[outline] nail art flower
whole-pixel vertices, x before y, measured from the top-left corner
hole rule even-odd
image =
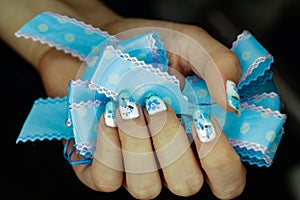
[[[104,115],[105,123],[108,126],[113,127],[117,127],[115,121],[115,117],[116,105],[112,102],[111,101],[106,104],[105,109]]]
[[[199,111],[195,113],[194,120],[194,121],[197,133],[198,136],[201,142],[208,142],[212,140],[216,137],[216,134],[213,126],[211,120],[208,115]]]
[[[139,117],[139,114],[138,109],[136,104],[132,98],[130,93],[127,91],[122,91],[119,95],[119,100],[118,98],[119,104],[119,106],[122,118],[125,119],[133,119]]]
[[[113,110],[108,110],[107,113],[107,117],[113,120],[115,120],[115,112],[114,114]]]
[[[153,115],[159,112],[161,112],[167,110],[167,108],[165,104],[162,99],[152,92],[150,92],[146,94],[144,99],[147,111],[148,111],[149,115]]]
[[[155,111],[156,109],[160,109],[160,102],[156,99],[152,99],[154,100],[149,100],[147,104],[147,109],[149,113],[151,110]]]

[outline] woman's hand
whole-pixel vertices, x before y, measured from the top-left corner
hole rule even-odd
[[[152,199],[159,195],[163,184],[173,193],[180,196],[190,196],[200,191],[204,180],[208,183],[213,193],[220,199],[231,199],[243,193],[246,181],[246,171],[239,157],[222,131],[222,129],[214,119],[211,120],[216,136],[213,147],[208,143],[202,141],[196,136],[198,129],[194,125],[193,130],[196,152],[193,151],[186,134],[172,108],[155,95],[151,97],[161,102],[164,107],[154,114],[150,113],[148,109],[142,110],[140,106],[130,99],[130,94],[121,94],[126,96],[125,101],[134,107],[136,115],[125,118],[121,107],[116,108],[116,127],[109,126],[105,121],[105,114],[100,118],[96,150],[93,161],[91,165],[75,165],[73,168],[78,178],[86,185],[95,190],[103,192],[113,192],[123,185],[133,197],[140,199]],[[51,5],[46,10],[68,15],[93,25],[112,34],[125,38],[137,33],[136,30],[157,29],[160,36],[168,53],[170,73],[177,72],[184,75],[196,73],[206,81],[210,94],[215,101],[223,108],[233,113],[238,110],[227,102],[226,85],[227,80],[237,83],[241,72],[238,60],[230,50],[214,39],[204,30],[195,26],[163,21],[140,19],[124,18],[111,11],[98,1],[64,0],[66,1],[51,1]],[[67,95],[67,88],[69,80],[75,78],[81,65],[79,60],[54,49],[43,47],[43,53],[39,53],[39,46],[34,44],[29,52],[22,52],[21,44],[8,39],[12,46],[22,55],[29,60],[40,73],[47,94],[52,97]],[[169,31],[161,31],[162,29],[175,31],[181,33],[172,35]],[[31,58],[35,51],[40,55],[35,58]],[[72,160],[81,159],[73,153]],[[184,38],[189,38],[196,42],[191,43]],[[206,148],[205,157],[201,150]]]

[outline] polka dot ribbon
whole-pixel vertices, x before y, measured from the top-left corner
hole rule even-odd
[[[67,139],[74,138],[76,150],[83,156],[88,159],[92,158],[95,148],[99,119],[104,111],[104,107],[107,102],[115,98],[122,89],[129,89],[137,102],[142,104],[144,94],[148,91],[155,91],[166,102],[170,104],[184,125],[187,134],[191,139],[191,110],[199,106],[206,112],[211,114],[222,126],[224,132],[243,161],[260,166],[270,166],[272,162],[284,131],[283,126],[287,116],[281,113],[281,103],[279,94],[273,80],[271,65],[273,58],[268,52],[253,36],[249,31],[243,31],[232,45],[231,49],[241,61],[242,75],[238,84],[242,111],[240,116],[225,111],[216,104],[210,96],[204,80],[195,75],[186,77],[185,89],[180,90],[178,78],[168,74],[168,58],[158,35],[152,31],[124,40],[119,40],[105,32],[72,18],[48,12],[39,14],[27,23],[16,32],[16,37],[22,37],[43,43],[69,54],[88,64],[81,77],[69,83],[69,95],[63,98],[57,98],[37,99],[34,104],[23,126],[17,141],[21,142],[49,139]]]

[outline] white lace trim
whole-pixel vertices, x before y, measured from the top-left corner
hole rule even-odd
[[[155,40],[153,36],[154,34],[154,32],[152,31],[147,33],[147,38],[149,42],[148,45],[149,43],[149,48],[151,49],[151,53],[156,57],[160,57],[160,55],[158,53],[158,47],[156,45],[157,40]]]
[[[98,92],[99,94],[103,94],[107,97],[109,98],[113,98],[115,101],[117,98],[118,94],[98,84],[92,82],[88,80],[83,81],[80,79],[79,79],[75,81],[71,80],[69,84],[76,87],[79,86],[79,87],[81,86],[89,88],[90,90],[94,90]]]
[[[253,71],[255,69],[260,65],[258,64],[265,62],[266,59],[268,58],[272,58],[272,55],[270,54],[266,54],[256,59],[243,75],[241,77],[239,81],[239,84],[244,81],[245,81],[245,80]],[[264,72],[265,71],[260,72],[263,74]]]
[[[269,153],[269,149],[268,151],[267,147],[261,145],[256,143],[253,143],[248,141],[232,139],[233,138],[229,138],[230,143],[231,143],[233,147],[238,146],[240,148],[246,148],[248,150],[252,150],[261,152],[265,155]]]
[[[243,39],[247,38],[247,36],[251,34],[248,30],[243,30],[243,32],[237,36],[236,42],[235,40],[232,44],[231,50],[234,50]]]
[[[269,92],[271,93],[264,93],[252,96],[241,98],[241,102],[243,102],[253,100],[267,98],[280,98],[279,94],[278,94],[274,92]]]
[[[135,57],[131,57],[128,53],[123,53],[123,52],[119,50],[114,48],[112,45],[109,45],[105,47],[105,50],[107,50],[117,56],[140,67],[145,70],[163,78],[168,81],[172,82],[175,84],[180,85],[179,80],[175,77],[177,76],[169,75],[168,72],[163,72],[158,68],[154,68],[151,64],[147,64],[143,61],[139,60]]]
[[[83,156],[92,157],[93,153],[94,154],[96,147],[96,141],[91,141],[89,142],[82,142],[78,143],[75,145],[76,149],[79,153],[79,154]]]
[[[284,121],[286,120],[286,115],[279,112],[280,111],[274,110],[276,111],[269,109],[271,108],[265,108],[261,106],[257,106],[253,104],[249,104],[245,102],[241,103],[241,105],[243,109],[253,110],[257,112],[261,112],[272,116],[277,117]]]
[[[44,13],[55,17],[59,19],[61,19],[74,24],[83,28],[89,30],[102,36],[114,42],[118,41],[115,36],[108,34],[108,32],[104,31],[101,30],[101,29],[93,27],[92,25],[86,24],[82,21],[76,20],[78,19],[67,17],[69,16],[60,15],[56,13],[48,12],[49,11],[45,12]]]
[[[82,101],[79,103],[71,103],[69,107],[71,109],[76,110],[85,108],[98,107],[104,103],[107,103],[105,102],[100,100],[96,100],[92,101],[90,100],[88,101]]]
[[[23,33],[18,31],[18,32],[15,33],[15,36],[19,38],[22,37],[23,37],[26,39],[30,39],[35,42],[40,42],[41,44],[45,44],[51,47],[53,47],[60,51],[62,51],[67,54],[71,54],[72,56],[77,58],[81,61],[84,61],[86,58],[87,57],[83,54],[79,53],[79,52],[65,46],[47,39],[46,39],[43,37],[35,35],[32,35],[27,33]]]

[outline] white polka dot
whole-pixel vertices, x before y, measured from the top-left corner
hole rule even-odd
[[[69,33],[64,36],[66,37],[64,37],[67,42],[73,42],[75,40],[75,36],[71,33]]]
[[[251,52],[249,51],[244,51],[242,54],[242,59],[245,60],[249,60],[249,59],[251,56]]]
[[[225,123],[225,118],[219,118],[218,121],[220,126],[223,127]]]
[[[172,101],[170,97],[164,97],[162,98],[164,102],[169,103],[167,104],[171,105]]]
[[[94,125],[94,129],[93,129],[96,134],[98,131],[98,123],[97,123],[95,124]]]
[[[277,148],[277,145],[274,143],[273,143],[270,148],[271,153],[272,152],[276,152]]]
[[[246,34],[243,38],[244,40],[245,38],[245,40],[250,38],[251,36],[251,34]]]
[[[66,24],[67,22],[67,20],[62,18],[57,18],[57,21],[61,24]]]
[[[90,53],[92,56],[99,55],[100,51],[99,47],[95,46],[92,46],[91,49],[91,53]]]
[[[146,58],[146,54],[145,53],[141,53],[136,57],[140,60],[144,60]]]
[[[197,91],[197,95],[201,98],[203,98],[207,96],[207,91],[204,89],[200,89]]]
[[[85,29],[84,32],[89,35],[95,34],[93,33],[95,32],[89,29]]]
[[[269,114],[265,113],[261,113],[261,117],[264,118],[269,118],[271,116]]]
[[[240,128],[240,132],[243,134],[247,133],[248,132],[250,128],[250,124],[248,123],[243,123]]]
[[[166,82],[166,79],[163,78],[159,76],[156,76],[156,81],[158,84],[162,84]]]
[[[82,117],[86,115],[87,114],[87,110],[84,108],[76,110],[78,115]]]
[[[89,60],[88,63],[88,67],[94,67],[97,61],[96,59],[92,59],[94,60]]]
[[[108,78],[108,81],[113,84],[117,84],[118,83],[120,78],[119,75],[120,74],[115,73],[111,73]]]
[[[188,110],[188,113],[192,116],[193,116],[194,110],[195,109],[191,108]]]
[[[143,95],[144,91],[145,93],[145,88],[143,87],[139,87],[138,89],[134,91],[134,94],[136,94],[136,96],[140,96]]]
[[[123,46],[119,45],[115,48],[122,51],[126,50],[125,49]]]
[[[103,54],[103,58],[108,59],[110,59],[114,57],[114,54],[111,52],[107,50],[105,50]]]
[[[260,99],[256,99],[252,100],[255,102],[253,103],[258,103],[262,101],[262,98],[258,98]]]
[[[137,65],[133,64],[130,65],[130,70],[132,71],[136,71],[141,70],[141,67]]]
[[[48,30],[48,26],[45,24],[42,24],[38,25],[38,30],[41,32],[47,32]]]
[[[266,139],[271,142],[273,142],[275,139],[276,135],[274,131],[272,130],[266,133]]]

